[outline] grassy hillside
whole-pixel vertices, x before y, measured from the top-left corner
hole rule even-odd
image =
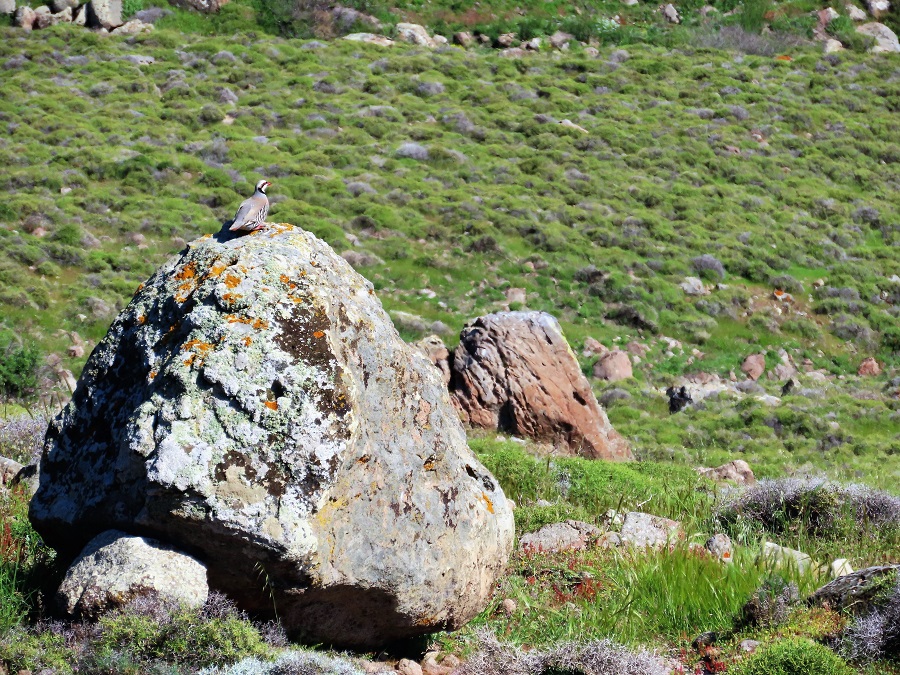
[[[29,35],[3,28],[0,53],[3,78],[0,203],[0,315],[6,328],[62,358],[77,374],[84,359],[65,356],[70,330],[95,343],[139,283],[189,239],[219,229],[261,176],[273,181],[271,219],[298,223],[342,251],[354,248],[386,307],[447,325],[450,345],[466,319],[504,307],[508,288],[525,289],[527,307],[555,313],[577,350],[588,335],[614,347],[636,339],[649,348],[634,377],[607,400],[613,422],[633,440],[639,457],[714,463],[741,452],[764,476],[808,468],[893,487],[900,472],[900,405],[897,394],[900,213],[900,64],[894,56],[821,55],[816,48],[796,48],[777,58],[704,48],[604,47],[597,59],[575,51],[507,60],[488,50],[470,52],[287,40],[249,33],[211,37],[164,30],[125,41],[62,26]],[[684,414],[669,417],[660,390],[685,373],[737,374],[746,354],[766,349],[769,369],[778,363],[778,349],[829,374],[829,382],[805,382],[777,410],[751,397],[711,399]],[[857,364],[872,354],[889,372],[874,381],[855,378]],[[701,276],[712,293],[689,297],[680,287],[686,276]],[[410,340],[422,334],[407,320],[399,328]],[[775,288],[793,294],[792,305],[775,301]],[[782,382],[762,380],[769,394],[779,394]]]
[[[804,550],[820,563],[846,556],[854,568],[899,560],[897,499],[861,487],[835,494],[814,483],[778,483],[800,495],[797,504],[754,504],[756,516],[733,517],[714,486],[691,468],[743,457],[762,476],[824,474],[897,492],[900,469],[900,165],[900,59],[854,52],[828,56],[800,40],[812,27],[807,0],[771,5],[718,3],[719,17],[701,21],[697,3],[680,5],[686,25],[667,27],[653,5],[589,4],[545,2],[355,4],[383,21],[418,20],[447,33],[458,28],[537,35],[564,28],[598,44],[598,58],[578,47],[509,60],[490,50],[395,48],[285,38],[294,35],[327,37],[341,29],[288,3],[234,0],[214,18],[174,10],[151,34],[121,40],[65,25],[29,34],[0,27],[0,349],[17,356],[0,361],[0,396],[17,396],[32,385],[22,378],[35,358],[57,354],[77,375],[86,357],[66,354],[75,330],[91,349],[141,281],[192,238],[219,230],[261,177],[272,181],[270,219],[299,224],[353,257],[408,340],[440,327],[452,347],[465,320],[504,308],[544,309],[558,317],[587,374],[594,362],[581,351],[589,336],[611,348],[637,342],[643,353],[629,381],[593,384],[616,428],[629,438],[641,463],[623,465],[535,456],[536,448],[476,433],[470,444],[515,501],[518,534],[571,517],[607,526],[607,510],[639,509],[683,521],[685,539],[653,555],[613,548],[549,555],[517,551],[491,605],[465,630],[436,638],[438,648],[464,656],[475,650],[481,626],[516,644],[537,647],[604,637],[652,648],[693,668],[699,660],[689,643],[700,630],[721,631],[719,670],[739,660],[746,637],[772,644],[794,635],[832,642],[851,619],[834,611],[790,604],[784,589],[805,593],[823,581],[815,575],[774,569],[756,556],[764,539]],[[59,571],[27,522],[24,496],[0,494],[0,659],[14,667],[86,672],[187,672],[254,654],[274,656],[283,644],[276,631],[216,605],[166,617],[150,606],[112,615],[95,625],[29,627]],[[782,379],[765,377],[743,394],[719,393],[670,416],[662,390],[683,377],[738,377],[744,356],[763,351],[769,370],[788,358],[803,369],[792,392],[781,396]],[[0,425],[0,454],[26,461],[40,443],[42,421]],[[695,547],[720,530],[735,541],[734,566],[724,566]],[[748,624],[741,609],[751,596],[780,610]],[[871,355],[886,371],[876,378],[857,377],[857,366]],[[689,275],[702,278],[709,294],[690,296],[680,286]],[[896,664],[858,662],[859,673],[897,673]],[[852,636],[843,653],[880,655]],[[599,21],[615,13],[623,19],[617,29]],[[152,3],[125,0],[129,14]],[[788,33],[759,34],[763,22]],[[790,304],[775,299],[776,289],[793,295]]]

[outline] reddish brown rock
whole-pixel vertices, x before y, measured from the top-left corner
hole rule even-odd
[[[627,353],[620,350],[615,350],[603,354],[594,365],[593,370],[593,374],[596,378],[612,382],[630,378],[633,376],[632,364]]]
[[[862,361],[858,369],[858,376],[877,376],[881,373],[881,369],[877,361],[872,357],[868,357]]]
[[[592,391],[555,318],[543,312],[507,312],[479,317],[465,326],[454,354],[452,368],[451,391],[464,421],[474,426],[500,430],[554,444],[572,453],[589,458],[632,460],[633,456],[627,443],[612,427]]]
[[[592,337],[586,337],[582,354],[587,357],[605,353],[609,351],[607,347]]]
[[[755,381],[765,372],[765,358],[763,354],[753,354],[746,357],[741,367],[742,372],[748,375],[748,377]]]

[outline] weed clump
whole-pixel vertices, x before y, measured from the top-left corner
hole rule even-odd
[[[499,642],[493,634],[482,629],[478,634],[479,649],[455,674],[460,675],[551,675],[555,673],[565,673],[575,675],[661,675],[667,671],[659,660],[646,651],[635,653],[609,640],[594,641],[583,644],[565,643],[547,651],[535,650],[525,652],[511,645]]]
[[[799,591],[796,583],[788,582],[780,576],[774,576],[766,579],[763,583],[754,593],[742,609],[742,623],[746,626],[765,628],[776,626],[786,621],[792,608],[799,601]]]
[[[812,535],[829,538],[840,534],[848,518],[857,526],[900,527],[900,498],[862,485],[841,486],[821,479],[806,479],[787,478],[763,481],[726,499],[718,508],[716,518],[723,526],[733,525],[740,520],[760,525],[769,532],[782,533],[800,520]]]
[[[844,633],[841,649],[844,656],[852,661],[869,662],[881,659],[900,660],[900,576],[886,598],[876,602],[871,612],[857,619]]]
[[[11,459],[25,465],[36,462],[39,458],[48,424],[48,420],[42,415],[32,416],[20,415],[4,420],[0,420],[0,456]]]
[[[838,656],[826,647],[806,639],[799,638],[779,641],[760,650],[727,671],[734,675],[852,675],[854,671]]]

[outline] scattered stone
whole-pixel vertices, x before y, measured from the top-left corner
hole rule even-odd
[[[605,532],[597,541],[597,546],[602,549],[617,548],[623,546],[623,541],[621,535],[616,532]]]
[[[869,51],[873,53],[896,53],[900,52],[900,43],[896,34],[889,28],[883,24],[875,22],[871,22],[857,27],[857,32],[875,39],[876,43]]]
[[[475,45],[475,39],[471,33],[463,31],[453,34],[453,42],[467,49]]]
[[[574,123],[567,119],[564,119],[559,122],[560,126],[578,131],[584,134],[588,134],[590,132],[583,127]],[[583,177],[586,181],[588,177],[587,177],[582,174]]]
[[[589,46],[585,47],[583,51],[584,55],[590,58],[595,58],[599,57],[599,50],[594,47]]]
[[[417,315],[407,312],[397,310],[390,313],[391,318],[397,329],[409,332],[415,332],[422,333],[426,331],[426,325],[424,319]]]
[[[820,25],[826,26],[832,21],[840,16],[838,12],[831,7],[828,7],[818,11],[817,14]]]
[[[679,522],[642,512],[629,512],[626,516],[620,535],[623,543],[636,547],[661,547],[673,542],[681,537],[681,526]]]
[[[84,356],[85,352],[84,346],[80,345],[72,345],[67,348],[67,355],[71,358],[81,358]]]
[[[895,579],[900,575],[900,565],[895,564],[869,567],[839,577],[816,590],[807,600],[807,604],[818,606],[824,606],[836,611],[851,610],[854,615],[863,614],[867,612],[872,603],[883,590],[893,584]]]
[[[510,48],[504,49],[499,52],[499,56],[506,58],[521,58],[525,56],[527,52],[521,48],[515,47],[517,48]]]
[[[741,371],[745,373],[748,377],[754,381],[757,381],[765,371],[766,366],[764,354],[753,354],[748,356],[747,356],[741,366]]]
[[[664,17],[669,23],[677,24],[681,24],[681,18],[678,11],[673,4],[666,4],[661,10]]]
[[[122,0],[90,0],[87,11],[87,25],[92,28],[103,28],[111,30],[123,24],[121,15],[122,11]]]
[[[171,0],[171,4],[185,8],[190,9],[209,14],[218,12],[224,5],[228,4],[229,0]]]
[[[684,282],[679,285],[687,295],[695,296],[708,295],[709,291],[704,285],[701,279],[694,277],[686,277]]]
[[[510,598],[507,598],[502,601],[501,606],[502,611],[508,616],[512,616],[515,612],[517,608],[517,604],[516,601]]]
[[[740,485],[751,485],[757,483],[751,468],[747,462],[743,460],[734,460],[715,468],[696,468],[697,472],[701,475],[718,482],[725,481],[730,481]]]
[[[593,367],[593,374],[596,378],[610,382],[614,382],[633,377],[633,371],[631,362],[628,355],[625,351],[618,350],[614,350],[603,353]]]
[[[705,544],[705,549],[718,558],[721,562],[729,564],[733,562],[733,547],[732,542],[726,534],[722,533],[718,533],[709,538]]]
[[[27,6],[20,6],[15,11],[14,20],[14,24],[18,27],[28,31],[33,29],[36,19],[36,14],[33,9]]]
[[[785,547],[780,546],[772,542],[765,542],[762,551],[762,557],[767,561],[779,566],[790,566],[794,567],[801,573],[805,573],[809,568],[812,563],[811,557],[807,554],[803,552]]]
[[[174,14],[171,10],[161,7],[150,7],[148,8],[137,12],[131,17],[146,23],[154,23],[165,17]]]
[[[535,37],[530,40],[521,43],[520,46],[522,48],[529,51],[540,51],[541,47],[542,41],[540,37]]]
[[[423,675],[423,671],[420,665],[417,663],[408,659],[401,659],[397,665],[396,670],[399,675]]]
[[[385,263],[381,258],[371,253],[363,251],[346,250],[341,253],[341,257],[343,258],[355,269],[374,266]]]
[[[451,377],[451,370],[449,361],[450,357],[450,353],[443,341],[438,335],[430,335],[412,345],[424,353],[427,358],[440,370],[442,379],[445,385],[449,385]]]
[[[607,408],[614,403],[619,401],[628,400],[632,398],[631,394],[626,390],[619,388],[614,388],[604,392],[598,399],[599,401],[604,408]]]
[[[740,644],[740,649],[744,652],[748,654],[752,654],[756,651],[760,644],[758,641],[750,639],[743,639]]]
[[[111,31],[111,34],[116,35],[135,35],[146,32],[152,31],[154,28],[153,24],[143,22],[139,20],[134,19],[127,22],[121,26]]]
[[[854,570],[846,558],[840,558],[833,561],[829,567],[830,574],[833,579],[852,574]]]
[[[861,362],[857,372],[858,376],[871,377],[877,376],[881,374],[881,369],[876,359],[872,357],[868,357]]]
[[[16,0],[0,0],[0,14],[8,15],[16,13]]]
[[[23,470],[23,465],[11,459],[0,456],[0,486],[4,487],[8,486],[13,479]]]
[[[607,347],[592,337],[586,337],[582,354],[587,357],[605,353],[609,351]]]
[[[524,551],[551,553],[564,551],[585,550],[604,533],[596,527],[588,523],[574,520],[568,520],[564,522],[548,524],[535,532],[522,535],[519,542],[520,548]]]
[[[526,291],[522,288],[510,288],[505,291],[506,302],[510,304],[516,303],[522,306],[524,306],[526,302]]]
[[[797,374],[797,370],[791,363],[778,363],[769,373],[768,377],[777,381],[781,381],[788,380]]]
[[[497,43],[500,47],[505,48],[510,48],[516,43],[517,39],[515,33],[509,33],[505,34],[501,34],[497,39]]]
[[[423,26],[417,24],[407,23],[399,23],[396,27],[398,38],[402,41],[415,45],[433,48],[437,45]]]
[[[196,559],[156,540],[132,536],[120,531],[108,530],[91,540],[68,570],[57,594],[57,601],[68,614],[84,619],[95,620],[104,613],[123,606],[136,598],[152,594],[168,603],[195,608],[202,606],[207,598],[208,592],[206,567]]]
[[[865,11],[855,5],[847,4],[845,8],[847,15],[851,20],[855,22],[859,22],[866,21],[868,17]]]
[[[714,6],[710,5],[706,5],[701,7],[699,11],[701,17],[706,18],[713,13],[718,13],[718,10]]]
[[[633,459],[627,443],[612,427],[594,395],[555,318],[544,312],[508,312],[484,316],[467,323],[461,333],[459,346],[454,350],[452,393],[464,421],[474,426],[501,430],[555,444],[571,453],[590,458],[615,459]]]
[[[562,49],[568,46],[568,43],[575,39],[574,35],[561,31],[557,31],[549,37],[549,42],[554,49]]]
[[[485,607],[513,545],[513,516],[500,487],[467,446],[465,433],[435,366],[401,340],[371,286],[323,242],[299,227],[270,222],[263,236],[201,238],[163,265],[137,292],[89,358],[71,403],[50,425],[42,456],[40,488],[31,502],[31,522],[63,561],[73,557],[95,533],[110,529],[141,532],[194,554],[208,566],[210,584],[228,594],[247,612],[271,617],[273,603],[289,635],[341,646],[373,649],[391,641],[459,627]],[[259,560],[272,583],[259,584]]]
[[[386,36],[363,32],[364,33],[356,33],[345,35],[343,39],[351,41],[360,42],[385,47],[393,46],[394,41],[386,37]]]
[[[59,13],[66,9],[74,9],[78,7],[80,3],[80,0],[50,0],[49,5],[51,12],[55,14]]]
[[[871,15],[876,19],[881,18],[889,12],[891,8],[891,4],[889,0],[866,0],[866,5]]]
[[[630,341],[630,342],[626,344],[625,349],[630,355],[641,357],[641,358],[645,357],[648,351],[648,347],[638,342],[634,341]]]

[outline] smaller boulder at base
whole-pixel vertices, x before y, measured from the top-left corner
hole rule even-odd
[[[632,460],[633,456],[627,442],[613,428],[598,402],[555,318],[546,312],[498,312],[468,322],[461,333],[459,346],[453,352],[451,391],[463,420],[473,426],[500,430],[550,443],[575,455],[597,459]]]
[[[92,539],[68,570],[57,594],[57,602],[68,614],[87,619],[95,619],[103,613],[123,606],[141,596],[155,595],[163,602],[177,606],[201,607],[207,599],[208,591],[205,566],[194,558],[156,540],[132,536],[120,531],[109,530]]]

